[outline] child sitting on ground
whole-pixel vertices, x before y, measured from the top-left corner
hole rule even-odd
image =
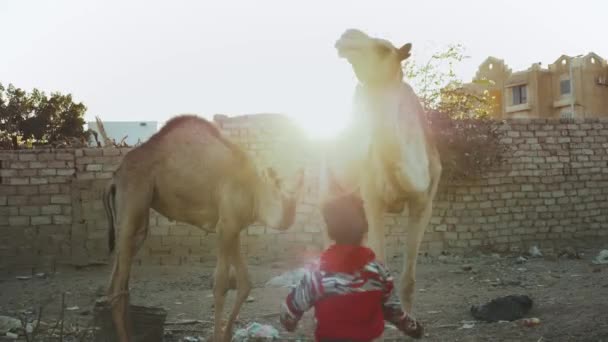
[[[295,330],[299,321],[304,313],[314,306],[317,325],[314,338],[318,342],[350,341],[363,342],[371,341],[383,335],[385,320],[393,324],[405,334],[415,338],[421,338],[424,329],[414,318],[403,312],[399,303],[388,303],[393,291],[393,281],[389,272],[380,262],[376,261],[372,250],[361,245],[368,228],[361,200],[353,195],[346,195],[327,201],[323,206],[322,211],[327,227],[328,236],[335,243],[322,253],[319,268],[306,273],[297,287],[291,291],[283,304],[280,319],[283,326],[290,332]]]

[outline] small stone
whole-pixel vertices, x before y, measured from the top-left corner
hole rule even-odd
[[[573,247],[569,246],[565,248],[558,254],[558,257],[563,257],[571,259],[580,259],[580,255],[579,254]]]
[[[522,256],[520,256],[516,259],[515,263],[518,264],[523,264],[527,262],[528,260],[528,259]]]
[[[464,264],[466,265],[462,265],[461,268],[462,270],[467,271],[471,271],[473,269],[472,265],[468,264]]]
[[[255,298],[251,296],[248,296],[246,300],[247,303],[251,303],[255,301]]]

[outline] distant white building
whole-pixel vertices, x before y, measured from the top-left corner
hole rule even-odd
[[[114,140],[119,144],[125,136],[126,137],[125,141],[130,147],[140,142],[144,142],[158,131],[158,122],[154,121],[103,121],[103,126],[109,138]],[[93,130],[98,133],[98,138],[103,145],[103,142],[96,122],[87,122],[88,128]],[[95,145],[95,141],[92,136],[90,144]]]

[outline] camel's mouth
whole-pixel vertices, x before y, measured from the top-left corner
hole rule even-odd
[[[354,57],[362,52],[363,49],[369,48],[372,43],[369,36],[362,32],[357,30],[348,30],[335,42],[335,47],[338,51],[340,57],[348,59]]]
[[[350,61],[351,60],[357,56],[361,54],[362,50],[361,48],[353,47],[344,47],[346,48],[342,48],[338,49],[338,53],[339,57],[344,58]]]

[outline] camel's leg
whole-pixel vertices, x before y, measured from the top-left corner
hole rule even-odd
[[[129,311],[129,299],[128,286],[133,257],[134,257],[145,239],[148,228],[149,214],[148,210],[129,213],[125,211],[125,219],[119,218],[117,227],[119,236],[117,246],[117,251],[112,272],[108,294],[110,301],[113,321],[116,328],[117,337],[120,342],[131,342],[133,334],[132,330],[132,323]]]
[[[405,312],[411,313],[413,305],[413,301],[416,279],[416,267],[419,248],[432,215],[433,199],[437,190],[438,178],[436,178],[431,185],[429,193],[425,196],[423,200],[415,199],[410,202],[409,209],[409,219],[410,223],[408,227],[408,234],[407,236],[404,268],[401,275],[400,290],[401,300],[402,306]]]
[[[249,276],[247,266],[242,257],[240,249],[240,237],[238,234],[232,244],[234,245],[230,249],[230,262],[236,273],[236,296],[234,306],[230,315],[224,332],[225,336],[225,341],[229,342],[232,335],[232,328],[234,323],[238,316],[241,307],[247,298],[250,292],[252,287]]]
[[[378,260],[382,262],[386,262],[385,249],[384,210],[382,203],[374,198],[370,198],[363,194],[364,202],[364,208],[368,223],[368,231],[367,244],[374,252]]]
[[[218,233],[218,250],[215,274],[215,281],[213,290],[214,298],[214,341],[219,342],[223,342],[222,323],[223,311],[226,297],[229,285],[229,276],[231,256],[231,250],[234,245],[234,241],[238,233],[235,234],[223,220],[220,220],[217,225],[216,230]]]

